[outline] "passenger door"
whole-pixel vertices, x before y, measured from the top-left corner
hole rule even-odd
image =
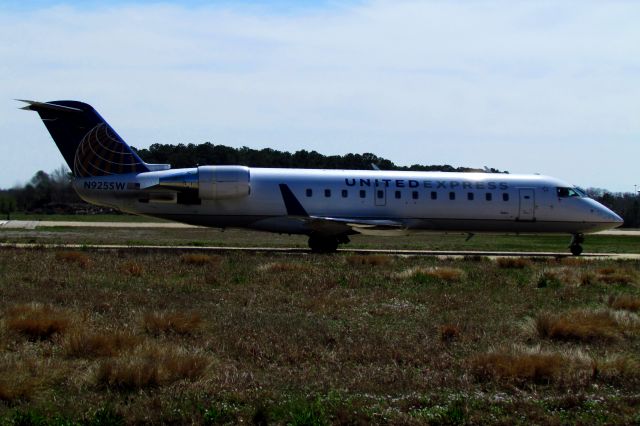
[[[534,189],[530,188],[520,188],[519,191],[519,211],[518,220],[523,221],[535,221],[535,193]]]

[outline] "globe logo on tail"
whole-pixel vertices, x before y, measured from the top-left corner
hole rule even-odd
[[[133,173],[138,172],[143,164],[140,160],[106,123],[100,123],[87,133],[83,138],[76,151],[74,162],[74,174],[79,177],[106,176],[111,175]]]

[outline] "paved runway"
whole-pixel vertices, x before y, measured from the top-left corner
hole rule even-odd
[[[196,226],[173,222],[105,222],[83,221],[48,221],[0,220],[0,229],[32,229],[48,227],[69,227],[114,228],[174,228],[178,229],[183,228],[199,228]],[[615,230],[602,231],[596,234],[603,235],[640,236],[640,229],[613,229]]]
[[[222,253],[237,252],[297,254],[311,254],[311,250],[304,248],[270,247],[260,247],[184,246],[136,245],[82,244],[48,244],[26,243],[0,243],[0,248],[29,249],[71,249],[94,250],[102,251],[106,250],[151,251],[178,252],[195,252]],[[499,257],[547,257],[556,258],[573,257],[567,252],[518,252],[496,251],[448,251],[414,250],[370,249],[340,248],[338,253],[365,254],[382,254],[402,256],[416,256],[450,258],[459,258],[477,256],[494,258]],[[598,253],[583,253],[579,258],[602,259],[640,260],[640,254]]]

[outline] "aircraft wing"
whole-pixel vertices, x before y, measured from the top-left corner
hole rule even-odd
[[[354,232],[369,235],[398,235],[407,233],[407,226],[403,223],[399,221],[380,219],[370,219],[343,217],[325,217],[309,215],[297,198],[286,184],[280,184],[279,186],[288,215],[294,217],[304,222],[311,230],[321,234],[330,235],[348,234]]]
[[[361,234],[370,235],[395,235],[407,233],[407,227],[402,222],[389,220],[330,217],[323,217],[311,216],[307,218],[308,226],[316,232],[330,234],[344,233],[349,231],[353,231]]]

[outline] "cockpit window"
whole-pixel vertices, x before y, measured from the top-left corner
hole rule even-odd
[[[580,190],[576,188],[562,187],[558,187],[557,189],[557,193],[558,197],[562,198],[577,197],[583,197],[584,195]]]

